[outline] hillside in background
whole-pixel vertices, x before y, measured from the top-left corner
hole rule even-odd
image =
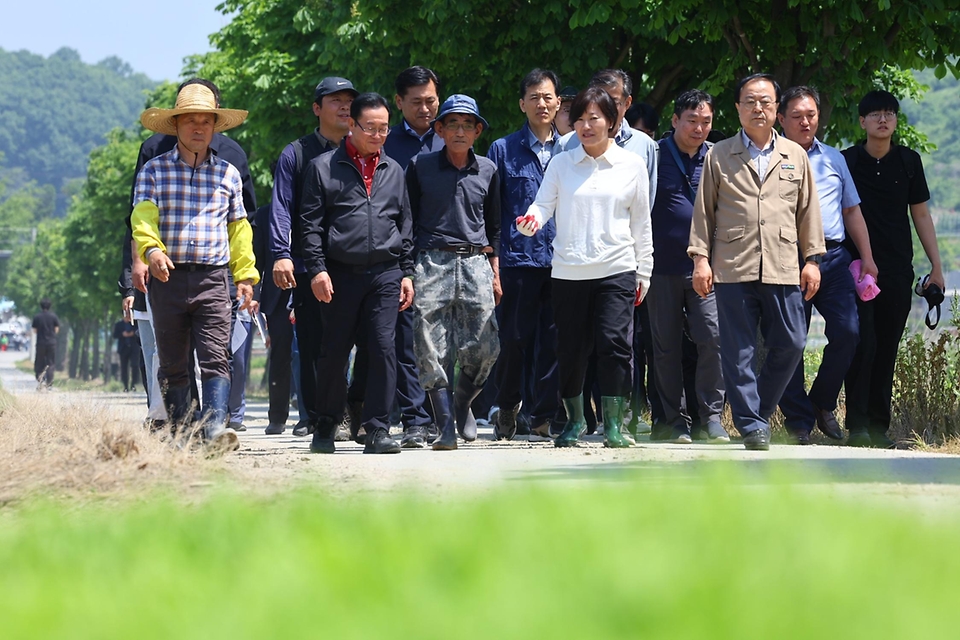
[[[140,73],[134,73],[130,66],[118,58],[110,57],[94,65],[84,63],[77,52],[68,48],[62,48],[47,58],[24,51],[10,52],[0,49],[0,204],[23,189],[32,189],[40,194],[45,207],[34,217],[40,219],[46,213],[64,214],[71,194],[79,187],[75,181],[85,179],[88,156],[92,149],[106,142],[106,134],[116,126],[129,127],[136,122],[145,100],[146,92],[159,84]]]
[[[926,134],[930,141],[937,145],[937,150],[924,158],[925,171],[931,192],[931,207],[939,210],[946,209],[960,212],[960,82],[949,74],[941,80],[936,79],[932,70],[914,74],[921,83],[930,87],[920,103],[904,102],[902,108],[910,123]]]

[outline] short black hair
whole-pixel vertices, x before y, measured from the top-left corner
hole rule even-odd
[[[369,109],[375,109],[381,107],[386,108],[389,118],[391,114],[391,110],[388,102],[383,96],[375,92],[362,93],[355,97],[351,105],[350,112],[350,116],[354,121],[358,121],[363,111]]]
[[[554,71],[536,68],[527,73],[520,83],[520,99],[525,98],[527,89],[531,86],[539,84],[547,80],[551,81],[554,86],[554,91],[559,95],[560,87],[560,81],[558,76]]]
[[[616,131],[619,125],[617,104],[605,89],[591,86],[577,94],[572,103],[569,118],[571,126],[582,116],[590,104],[595,104],[608,121],[610,133]]]
[[[638,103],[631,106],[625,114],[625,120],[632,128],[637,121],[644,123],[642,129],[647,129],[655,132],[659,126],[660,121],[660,117],[655,108],[651,105],[647,103]]]
[[[712,95],[704,91],[697,89],[691,89],[680,94],[676,99],[674,105],[674,114],[680,117],[686,110],[696,110],[701,104],[705,104],[710,107],[712,113],[715,111],[714,99]]]
[[[589,87],[597,87],[601,88],[612,87],[618,84],[622,84],[624,97],[632,96],[632,80],[629,75],[623,69],[606,69],[595,72],[589,83]]]
[[[899,114],[899,102],[893,94],[884,90],[874,90],[866,94],[860,102],[858,106],[858,112],[861,117],[864,117],[871,113],[878,111],[889,111]]]
[[[773,75],[768,73],[755,73],[741,79],[738,83],[735,90],[736,102],[739,103],[741,94],[743,87],[752,82],[759,80],[765,80],[773,84],[775,91],[775,99],[779,104],[781,97],[781,90],[780,86]]]
[[[415,65],[406,69],[399,74],[395,81],[395,91],[401,98],[405,97],[407,92],[410,88],[425,85],[433,81],[439,97],[441,86],[438,77],[431,69],[419,65]]]
[[[815,102],[818,113],[820,109],[820,98],[819,93],[815,87],[804,85],[790,87],[784,91],[778,109],[778,113],[785,115],[791,101],[809,97]]]
[[[51,301],[47,298],[43,298],[40,302],[40,308],[45,311],[50,310],[51,306]]]
[[[185,87],[189,85],[198,84],[210,89],[214,95],[217,107],[220,107],[221,101],[221,94],[217,85],[210,81],[205,79],[195,77],[185,81],[178,86],[177,93],[179,94],[183,89]]]

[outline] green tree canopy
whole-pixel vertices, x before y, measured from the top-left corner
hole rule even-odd
[[[492,0],[483,4],[446,0],[355,0],[349,3],[318,0],[226,0],[220,7],[235,18],[212,39],[217,51],[195,59],[189,69],[220,83],[226,106],[250,109],[250,120],[236,135],[250,154],[253,172],[261,187],[269,184],[269,166],[285,144],[314,125],[310,109],[313,87],[324,74],[348,76],[359,88],[391,95],[394,76],[409,64],[423,64],[437,71],[444,85],[441,93],[465,92],[477,98],[492,130],[485,143],[514,129],[523,121],[516,105],[519,81],[528,70],[538,66],[556,70],[564,82],[583,88],[593,71],[611,66],[624,68],[634,79],[634,97],[668,114],[674,97],[686,88],[701,87],[718,97],[718,127],[729,132],[737,129],[732,89],[738,77],[759,71],[773,72],[783,86],[801,83],[819,86],[824,99],[822,125],[829,140],[856,139],[855,105],[863,93],[882,84],[901,96],[917,90],[900,70],[934,68],[938,75],[959,72],[947,55],[960,49],[960,13],[957,1],[935,0],[872,1],[836,0],[674,0],[668,3],[657,0]]]

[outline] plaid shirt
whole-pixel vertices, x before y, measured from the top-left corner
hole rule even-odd
[[[137,177],[134,204],[145,200],[153,203],[159,208],[159,233],[168,255],[175,264],[227,265],[230,257],[227,224],[246,218],[242,197],[242,181],[237,169],[212,153],[195,170],[180,159],[178,148],[173,149],[152,159],[144,165]]]

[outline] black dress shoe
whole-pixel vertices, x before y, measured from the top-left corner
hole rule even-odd
[[[285,432],[285,424],[281,423],[269,423],[265,430],[265,435],[279,435]]]
[[[872,447],[871,436],[866,431],[858,431],[856,432],[850,432],[846,442],[846,446],[857,447]]]
[[[367,434],[363,454],[386,454],[399,453],[402,447],[391,437],[386,429],[378,428]]]
[[[788,440],[790,444],[799,445],[811,445],[810,433],[806,431],[797,431],[795,432],[788,432]]]
[[[843,440],[844,436],[843,430],[837,422],[833,411],[820,409],[814,406],[814,411],[818,428],[828,437],[835,440]]]
[[[314,430],[310,450],[313,453],[330,454],[335,453],[335,448],[334,439],[336,431],[336,424],[332,418],[320,418],[317,425]]]
[[[426,446],[427,436],[427,430],[422,426],[413,426],[406,429],[400,443],[401,448],[423,448]]]
[[[765,451],[769,450],[769,437],[765,429],[759,428],[743,436],[743,443],[746,450],[752,450]]]
[[[309,420],[302,420],[297,423],[292,432],[295,437],[302,437],[314,433],[313,425],[311,424]]]

